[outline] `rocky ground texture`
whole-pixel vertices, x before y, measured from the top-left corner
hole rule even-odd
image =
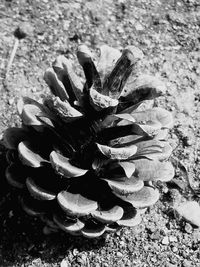
[[[41,222],[27,216],[21,211],[6,185],[1,181],[0,197],[0,266],[5,267],[23,266],[36,267],[59,266],[64,267],[77,266],[106,267],[115,266],[122,267],[126,266],[137,267],[159,266],[168,267],[187,267],[200,266],[200,230],[180,216],[174,208],[181,200],[194,200],[200,203],[200,195],[198,191],[200,187],[200,60],[200,0],[97,0],[86,1],[82,0],[67,1],[63,0],[1,0],[0,5],[0,136],[8,126],[20,125],[16,110],[16,103],[20,96],[29,95],[37,99],[46,92],[47,87],[43,79],[44,70],[48,67],[58,54],[62,54],[72,57],[78,44],[83,43],[89,46],[95,52],[100,45],[105,43],[116,48],[120,48],[130,45],[138,46],[146,55],[139,71],[161,76],[167,87],[167,94],[158,101],[159,105],[172,112],[174,117],[174,127],[170,134],[170,141],[174,149],[173,155],[171,159],[175,167],[176,173],[173,181],[164,185],[158,185],[162,197],[156,205],[148,210],[144,220],[139,226],[133,229],[124,228],[120,231],[95,240],[89,240],[78,237],[72,237],[64,233],[54,234],[46,236],[42,231],[43,226]],[[21,40],[9,74],[5,82],[5,72],[15,39],[13,32],[21,22],[28,22],[27,37]],[[1,180],[3,175],[3,164],[1,164]]]

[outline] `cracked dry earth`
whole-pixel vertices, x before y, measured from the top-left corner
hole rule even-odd
[[[172,159],[176,172],[173,182],[162,185],[157,184],[161,194],[160,201],[148,210],[141,224],[133,229],[125,228],[116,233],[110,234],[95,240],[89,240],[79,237],[73,237],[63,233],[45,236],[42,231],[43,226],[41,222],[27,216],[21,211],[3,180],[3,163],[1,163],[0,212],[0,266],[23,266],[36,267],[59,266],[63,267],[74,266],[97,266],[101,267],[120,266],[143,267],[152,266],[175,267],[200,267],[200,230],[184,220],[174,212],[173,205],[182,199],[195,200],[200,203],[199,194],[194,194],[190,187],[198,189],[200,185],[200,56],[200,0],[143,0],[139,1],[129,0],[82,1],[46,0],[1,0],[0,7],[0,135],[9,126],[20,125],[16,110],[16,103],[18,98],[23,95],[28,95],[37,99],[48,90],[43,78],[43,73],[57,55],[62,54],[72,57],[78,44],[85,43],[95,52],[103,42],[118,49],[129,45],[138,46],[145,53],[145,59],[140,67],[139,71],[160,76],[167,86],[167,94],[157,101],[158,105],[172,112],[174,117],[174,127],[170,134],[170,141],[174,149]],[[31,24],[33,32],[20,42],[19,47],[7,80],[3,80],[8,61],[14,42],[13,30],[22,22],[27,22]]]

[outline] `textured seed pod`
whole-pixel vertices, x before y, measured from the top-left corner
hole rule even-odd
[[[138,48],[128,46],[121,52],[104,45],[100,50],[101,54],[100,59],[97,65],[92,61],[92,54],[86,46],[81,46],[77,51],[78,60],[84,71],[86,79],[84,85],[74,72],[70,61],[63,56],[59,56],[52,66],[45,73],[44,78],[50,88],[52,94],[47,96],[39,103],[32,99],[25,97],[18,102],[18,109],[22,122],[22,126],[10,128],[5,131],[3,139],[7,152],[8,166],[6,172],[7,182],[19,190],[21,206],[31,216],[39,216],[46,224],[45,232],[54,232],[60,229],[75,235],[82,235],[89,238],[100,237],[104,232],[114,231],[123,226],[133,227],[140,223],[145,208],[155,203],[159,198],[159,193],[155,186],[157,181],[168,181],[174,177],[174,170],[169,158],[172,152],[172,148],[166,140],[168,129],[172,127],[172,115],[164,109],[153,106],[153,99],[165,93],[165,86],[157,78],[145,75],[136,77],[137,65],[144,55]]]

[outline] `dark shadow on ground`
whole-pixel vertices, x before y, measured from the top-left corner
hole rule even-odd
[[[48,235],[43,235],[43,228],[44,224],[40,220],[36,218],[27,216],[21,209],[20,207],[17,207],[17,203],[13,204],[13,200],[9,200],[10,196],[8,193],[8,199],[4,203],[4,208],[1,212],[0,224],[2,225],[0,232],[1,239],[0,240],[0,266],[8,266],[12,264],[15,266],[15,264],[23,263],[23,261],[27,261],[27,257],[31,261],[38,257],[45,261],[50,263],[63,258],[66,254],[69,249],[73,249],[75,246],[79,251],[86,250],[93,250],[98,248],[104,245],[104,237],[96,240],[89,240],[83,237],[74,237],[63,232],[55,233]]]
[[[0,175],[1,179],[0,186],[0,238],[0,267],[15,266],[23,264],[23,262],[32,261],[37,258],[49,263],[52,263],[63,258],[68,253],[66,252],[74,247],[80,251],[91,250],[97,249],[104,245],[105,241],[104,237],[93,240],[89,240],[83,237],[74,237],[64,232],[60,232],[47,235],[43,234],[43,230],[44,224],[37,218],[26,215],[24,211],[21,208],[17,200],[18,196],[18,191],[13,190],[7,183],[4,176],[5,168],[5,160],[2,152],[0,152]],[[0,147],[0,151],[2,151],[2,147]]]

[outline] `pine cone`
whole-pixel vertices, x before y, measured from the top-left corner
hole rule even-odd
[[[20,100],[18,104],[18,111],[22,121],[21,128],[10,128],[5,131],[3,140],[7,150],[7,160],[9,165],[6,171],[6,178],[11,185],[21,190],[20,199],[23,208],[28,214],[41,217],[52,230],[60,229],[75,235],[82,235],[89,238],[98,237],[106,231],[114,231],[123,226],[133,227],[141,222],[141,216],[144,212],[145,208],[155,203],[160,198],[154,182],[158,180],[166,182],[173,178],[174,172],[172,165],[168,160],[172,151],[171,146],[165,141],[168,130],[172,125],[172,115],[164,109],[153,106],[153,99],[165,93],[165,86],[154,77],[146,75],[137,76],[138,64],[144,54],[137,48],[130,46],[121,52],[105,45],[101,47],[100,59],[96,67],[88,47],[81,45],[77,53],[78,60],[84,71],[86,81],[83,83],[73,70],[72,62],[63,56],[59,56],[51,68],[46,71],[44,77],[52,93],[39,102],[27,97]]]

